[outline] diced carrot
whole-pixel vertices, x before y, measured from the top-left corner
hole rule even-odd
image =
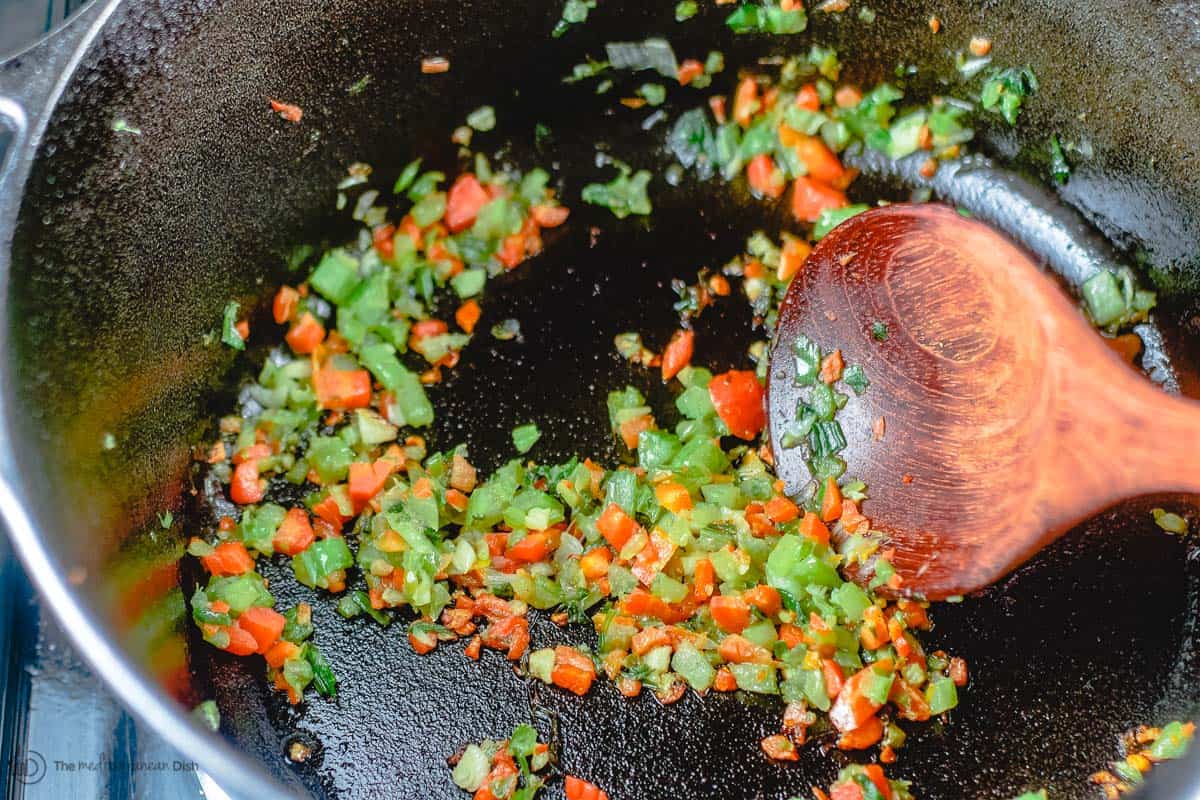
[[[532,207],[530,211],[533,221],[539,226],[543,228],[552,228],[563,224],[569,216],[569,209],[563,206],[543,205],[537,205]]]
[[[270,608],[262,606],[251,606],[240,615],[237,620],[237,625],[252,635],[258,644],[256,652],[264,655],[279,638],[284,628],[286,621],[283,615]]]
[[[332,526],[335,530],[340,531],[346,519],[341,513],[336,500],[332,495],[328,495],[324,499],[312,506],[312,513]]]
[[[716,585],[714,568],[710,559],[704,558],[696,561],[693,579],[693,597],[697,603],[707,602],[714,594]]]
[[[379,459],[371,463],[363,462],[352,462],[349,468],[348,491],[352,501],[365,502],[376,496],[383,488],[394,469],[394,463],[387,459]]]
[[[844,193],[827,185],[818,182],[807,176],[801,176],[796,178],[793,184],[792,207],[792,214],[798,221],[811,223],[817,221],[823,211],[833,209],[843,208],[849,204]]]
[[[445,499],[446,504],[458,511],[462,512],[466,510],[469,503],[469,496],[457,489],[452,488],[446,490]]]
[[[396,226],[390,223],[385,223],[374,227],[372,231],[372,237],[373,245],[380,257],[385,261],[392,261],[395,255],[394,246],[394,238]]]
[[[839,748],[844,750],[863,749],[871,747],[882,739],[883,727],[878,717],[872,716],[855,729],[842,734],[837,743]]]
[[[544,532],[531,531],[517,543],[507,548],[505,556],[511,560],[526,563],[535,563],[545,560],[553,551],[553,543],[550,536]]]
[[[804,642],[804,637],[803,630],[794,624],[784,623],[779,626],[778,633],[779,639],[790,649]]]
[[[714,681],[713,687],[715,691],[722,692],[728,692],[735,691],[737,687],[736,679],[731,671],[726,667],[720,667],[717,671]]]
[[[281,287],[275,296],[272,309],[274,321],[278,324],[282,324],[291,319],[295,312],[299,301],[299,294],[296,289],[286,285]]]
[[[431,636],[427,637],[421,637],[409,632],[408,639],[410,645],[417,654],[423,655],[427,654],[435,649],[437,645],[437,639]]]
[[[308,354],[313,352],[320,343],[324,340],[326,332],[324,326],[309,312],[304,312],[298,321],[293,324],[286,335],[285,339],[294,352],[298,354]]]
[[[289,509],[273,538],[273,545],[275,550],[290,556],[294,556],[307,548],[316,538],[307,512],[303,508],[295,507]]]
[[[671,639],[665,627],[659,626],[653,626],[640,631],[631,638],[631,650],[636,656],[641,656],[659,647],[671,644]]]
[[[284,120],[294,123],[298,123],[302,120],[303,113],[302,109],[297,105],[271,99],[268,99],[272,110],[279,114]]]
[[[844,188],[848,183],[847,172],[836,155],[820,137],[806,134],[795,130],[785,125],[781,125],[779,131],[781,143],[795,152],[800,161],[804,163],[809,177],[817,182],[837,188]]]
[[[636,521],[631,517],[616,503],[610,503],[596,522],[597,529],[609,544],[618,551],[622,548],[638,529]]]
[[[743,599],[762,613],[770,618],[781,611],[782,603],[782,598],[777,590],[767,584],[760,584],[743,593]]]
[[[265,494],[265,482],[260,480],[257,460],[243,462],[236,467],[231,480],[230,491],[230,497],[236,503],[244,505],[256,503],[262,500]]]
[[[838,349],[829,354],[822,359],[819,374],[819,379],[823,382],[831,385],[841,378],[844,367],[844,361],[841,354],[840,349]]]
[[[264,655],[265,660],[268,666],[277,669],[281,668],[287,659],[298,658],[300,654],[301,648],[297,645],[291,642],[284,640],[280,640],[270,647]]]
[[[874,665],[868,665],[846,680],[829,713],[830,720],[839,731],[845,733],[857,730],[872,719],[882,704],[867,696],[864,691],[867,681],[873,680]]]
[[[842,514],[843,501],[840,488],[834,478],[830,477],[826,479],[824,493],[822,500],[821,517],[824,522],[831,522],[839,519]]]
[[[655,423],[652,414],[644,414],[624,421],[620,425],[618,433],[628,449],[633,450],[637,448],[641,433],[646,430],[653,430]]]
[[[639,586],[622,600],[619,607],[622,612],[633,616],[652,617],[671,624],[683,621],[691,615],[689,610],[681,608],[677,608]]]
[[[682,329],[674,333],[663,353],[661,370],[663,380],[668,381],[675,376],[685,367],[689,364],[693,355],[695,335],[694,331],[689,329]]]
[[[474,298],[462,303],[455,313],[455,318],[456,322],[463,331],[469,334],[472,333],[481,316],[481,308],[478,302]]]
[[[240,450],[233,455],[232,462],[236,465],[250,461],[256,461],[271,456],[271,448],[268,444],[260,442]]]
[[[600,546],[593,549],[581,556],[579,563],[582,574],[590,581],[594,581],[607,575],[611,564],[612,556],[611,551],[606,547]]]
[[[608,795],[597,786],[573,775],[568,775],[566,781],[566,787],[567,800],[608,800]]]
[[[800,509],[793,501],[781,495],[776,495],[765,504],[765,513],[770,520],[778,524],[789,522],[796,519],[800,516]]]
[[[677,73],[677,78],[680,85],[685,86],[698,77],[704,75],[704,66],[700,61],[693,59],[689,59],[682,62],[679,66]]]
[[[753,191],[760,195],[776,199],[782,195],[786,187],[786,179],[782,172],[778,170],[771,156],[764,153],[760,153],[752,158],[747,167],[747,179]]]
[[[821,659],[821,671],[827,696],[831,699],[835,699],[840,694],[845,682],[844,673],[840,665],[832,659],[828,658]]]
[[[675,553],[676,545],[656,526],[650,533],[646,545],[635,555],[631,569],[634,575],[645,585],[649,586],[666,565]]]
[[[790,282],[801,269],[812,251],[812,246],[805,240],[790,236],[785,236],[776,275],[777,279],[784,283]]]
[[[767,649],[739,635],[733,634],[723,638],[718,649],[720,656],[726,661],[732,663],[746,663],[767,664],[771,662],[771,654]]]
[[[836,90],[834,99],[837,106],[841,108],[848,108],[856,106],[862,101],[863,97],[861,90],[854,86],[849,85],[845,85],[840,87]]]
[[[805,536],[812,540],[821,544],[829,544],[829,528],[825,527],[825,523],[821,522],[821,518],[810,511],[804,513],[804,519],[800,520],[800,535]]]
[[[504,650],[508,659],[514,661],[519,660],[526,650],[530,639],[528,621],[524,616],[511,616],[492,622],[482,634],[482,644],[493,649]]]
[[[480,636],[477,635],[472,637],[464,649],[464,655],[473,660],[479,660],[481,654],[482,640]]]
[[[739,597],[727,595],[718,595],[710,599],[710,610],[714,620],[721,629],[728,633],[741,633],[750,623],[750,612],[749,605]]]
[[[370,405],[372,387],[370,373],[366,370],[342,370],[323,368],[314,373],[313,381],[318,403],[322,408],[344,410],[366,407]]]
[[[483,206],[491,200],[490,196],[472,173],[463,173],[454,183],[448,192],[444,220],[447,227],[451,233],[458,233],[472,225]]]
[[[228,541],[217,544],[212,553],[201,558],[202,566],[214,576],[227,576],[240,575],[254,570],[254,560],[249,554],[244,544],[236,541]]]
[[[869,764],[865,766],[865,772],[867,776],[885,800],[892,800],[893,794],[891,787],[882,768],[877,764]]]
[[[714,117],[718,124],[724,124],[727,118],[726,113],[726,97],[722,95],[714,95],[709,98],[709,105]]]
[[[743,127],[748,127],[754,114],[762,107],[758,95],[758,86],[753,77],[745,77],[739,84],[735,92],[734,98],[733,117],[736,122]]]
[[[234,625],[224,628],[229,635],[229,644],[223,649],[235,655],[244,656],[258,652],[258,642],[250,632],[243,629],[235,621]]]
[[[819,111],[821,107],[820,99],[818,91],[814,83],[807,83],[799,89],[794,103],[801,108],[811,111]]]
[[[763,404],[764,390],[755,373],[751,371],[731,370],[714,377],[709,384],[710,396],[717,413],[733,435],[746,440],[753,440],[767,423]]]
[[[831,787],[831,793],[828,800],[864,800],[864,796],[862,790],[857,784],[850,782],[836,784]]]
[[[763,751],[769,759],[776,761],[795,761],[799,760],[799,754],[795,745],[786,735],[776,734],[762,739],[760,744]]]
[[[666,481],[655,485],[655,494],[660,504],[669,511],[677,514],[693,507],[691,497],[687,488],[681,484],[671,481]]]

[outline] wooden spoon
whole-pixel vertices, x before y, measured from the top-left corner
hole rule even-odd
[[[818,246],[791,285],[781,307],[768,384],[770,437],[778,473],[793,493],[810,481],[802,448],[784,449],[780,441],[807,389],[796,387],[792,344],[804,333],[828,352],[839,348],[847,365],[862,364],[871,386],[838,413],[849,445],[842,453],[852,474],[868,483],[865,512],[895,554],[889,559],[902,579],[898,593],[941,599],[980,589],[1013,569],[1077,523],[1124,499],[1153,492],[1200,492],[1200,404],[1165,394],[1114,355],[1068,297],[1016,246],[983,224],[940,205],[891,205],[858,215],[835,229]],[[885,434],[878,442],[872,434],[882,417]]]

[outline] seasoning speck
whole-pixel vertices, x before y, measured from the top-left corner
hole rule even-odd
[[[941,22],[939,18],[935,16],[931,16],[928,21],[929,27],[932,33],[937,34],[941,29]]]

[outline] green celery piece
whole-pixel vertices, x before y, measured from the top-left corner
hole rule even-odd
[[[647,193],[647,188],[652,176],[649,171],[641,170],[631,174],[629,168],[622,168],[619,175],[607,184],[593,183],[587,185],[582,189],[581,197],[584,202],[609,208],[618,219],[622,219],[632,214],[645,215],[652,213],[652,204]]]
[[[677,455],[681,447],[678,437],[668,432],[659,430],[646,430],[640,435],[637,448],[639,465],[648,470],[655,470],[663,468]]]
[[[276,504],[269,503],[256,507],[248,507],[243,511],[243,515],[238,527],[241,538],[246,547],[267,556],[274,555],[273,536],[286,515],[286,509]]]
[[[930,712],[935,715],[955,708],[958,703],[957,691],[954,682],[948,678],[939,678],[930,682],[925,691],[925,696],[930,708]]]
[[[672,657],[671,664],[672,669],[676,672],[697,692],[703,692],[710,688],[715,678],[716,671],[702,653],[691,643],[684,641],[679,644]]]
[[[206,589],[206,595],[213,600],[221,600],[228,604],[232,614],[239,615],[252,606],[272,607],[274,603],[273,597],[266,588],[262,577],[257,573],[251,572],[236,576],[220,577],[211,578]]]
[[[466,269],[453,277],[450,282],[453,289],[460,299],[465,299],[479,295],[486,284],[487,274],[486,270],[481,268]]]
[[[512,441],[518,453],[523,454],[527,453],[536,443],[541,437],[541,433],[536,423],[529,423],[517,427],[512,430]]]
[[[1193,737],[1193,733],[1180,722],[1174,721],[1163,727],[1159,736],[1150,747],[1150,755],[1156,759],[1163,759],[1170,760],[1182,757],[1187,750]]]
[[[328,588],[328,576],[338,569],[346,569],[353,565],[353,558],[344,540],[339,537],[332,537],[327,539],[316,541],[306,549],[292,558],[292,566],[298,581],[311,588],[319,587]]]
[[[311,439],[306,456],[309,463],[318,474],[324,484],[332,484],[345,480],[351,462],[355,460],[355,453],[340,436],[318,436]]]
[[[332,302],[339,305],[347,300],[359,281],[357,259],[339,248],[326,253],[310,277],[309,284],[321,295]]]
[[[1082,294],[1090,314],[1097,325],[1103,327],[1117,322],[1128,313],[1128,307],[1118,279],[1115,273],[1106,269],[1098,272],[1083,283]]]
[[[813,239],[819,241],[836,227],[852,217],[869,210],[870,206],[863,204],[854,204],[843,208],[823,210],[813,228]]]
[[[223,343],[237,350],[245,350],[245,343],[240,333],[236,328],[237,318],[241,306],[235,301],[231,301],[224,307],[221,339]]]
[[[776,670],[774,666],[755,664],[730,664],[729,668],[733,674],[739,689],[762,694],[779,694]]]

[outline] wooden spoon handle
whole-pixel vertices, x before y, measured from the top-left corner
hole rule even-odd
[[[1132,379],[1126,386],[1114,386],[1111,390],[1114,403],[1114,424],[1107,438],[1110,442],[1107,453],[1094,452],[1096,456],[1115,460],[1119,465],[1122,485],[1115,487],[1125,497],[1158,492],[1177,492],[1200,493],[1200,402],[1167,394],[1138,376],[1130,374]]]

